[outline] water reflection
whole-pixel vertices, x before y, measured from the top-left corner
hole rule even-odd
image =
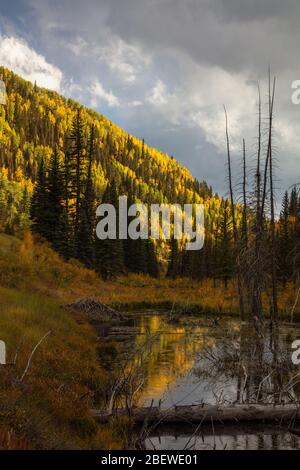
[[[206,318],[182,318],[178,324],[167,323],[165,315],[151,313],[134,316],[121,330],[111,331],[111,335],[122,344],[123,352],[132,354],[126,364],[127,371],[142,368],[144,377],[143,384],[139,392],[138,404],[159,405],[165,409],[174,405],[207,403],[264,402],[278,403],[298,399],[300,376],[297,369],[291,363],[291,346],[293,339],[300,336],[300,327],[286,325],[274,330],[265,329],[262,335],[253,335],[252,329],[236,320],[224,319],[216,325]],[[266,428],[255,430],[240,430],[236,427],[219,429],[219,434],[211,429],[201,430],[201,435],[193,436],[193,429],[184,430],[182,425],[176,430],[162,433],[160,429],[144,443],[147,448],[166,449],[182,449],[191,444],[195,449],[214,448],[296,448],[299,439],[284,430],[272,427],[266,433]]]
[[[257,426],[249,428],[235,425],[226,427],[222,426],[215,426],[213,431],[209,426],[202,427],[200,432],[194,434],[190,426],[181,426],[179,427],[174,426],[167,428],[162,427],[146,439],[145,444],[146,449],[153,450],[181,450],[185,449],[202,450],[257,450],[261,449],[268,450],[299,449],[299,438],[278,427]]]
[[[167,324],[163,315],[147,314],[142,314],[133,319],[131,327],[135,332],[138,327],[138,333],[134,335],[134,345],[141,347],[149,341],[149,336],[153,338],[150,351],[143,355],[137,354],[130,362],[128,368],[132,369],[132,361],[138,368],[142,360],[145,377],[145,382],[139,398],[140,404],[149,405],[153,400],[153,404],[160,402],[162,407],[167,407],[175,403],[187,403],[198,402],[201,394],[197,389],[200,385],[198,377],[193,374],[193,368],[196,362],[198,353],[205,347],[213,347],[215,339],[209,336],[209,330],[208,325],[186,326]],[[128,339],[128,345],[133,346]]]

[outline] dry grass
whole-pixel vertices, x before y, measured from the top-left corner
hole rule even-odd
[[[165,279],[156,280],[145,276],[131,275],[112,282],[104,282],[95,273],[84,268],[76,260],[66,263],[46,245],[33,240],[32,235],[28,232],[22,241],[7,235],[0,234],[0,339],[6,342],[8,350],[8,361],[13,362],[18,350],[16,365],[0,369],[0,448],[104,448],[109,449],[122,447],[117,430],[111,427],[102,428],[96,425],[89,412],[90,406],[100,406],[104,398],[108,376],[101,364],[101,346],[91,326],[83,321],[79,323],[67,312],[60,308],[60,304],[85,297],[93,297],[103,302],[132,308],[143,307],[169,307],[176,303],[207,312],[236,314],[238,308],[237,289],[232,282],[226,291],[220,281],[214,289],[211,279],[201,283],[183,279],[173,281]],[[296,292],[291,285],[279,294],[279,304],[282,314],[288,315],[294,303]],[[22,383],[18,381],[24,371],[30,352],[47,331],[52,332],[40,346]],[[295,318],[300,316],[299,305],[295,311]],[[265,294],[264,304],[267,311],[268,300]]]
[[[49,249],[33,243],[32,237],[28,234],[22,243],[11,237],[1,236],[0,261],[0,275],[1,279],[0,294],[0,324],[1,340],[5,341],[7,348],[7,362],[11,364],[0,369],[0,448],[38,448],[42,449],[57,448],[109,448],[120,447],[120,442],[114,435],[114,430],[109,428],[103,429],[99,427],[91,416],[89,411],[92,406],[102,406],[108,374],[100,364],[98,351],[99,345],[94,329],[86,322],[77,323],[71,315],[60,308],[60,297],[55,294],[55,287],[62,289],[71,284],[73,274],[78,277],[83,273],[83,282],[88,282],[94,275],[71,264],[65,267],[63,262]],[[41,344],[35,354],[24,380],[20,382],[32,349],[48,331],[52,332]]]
[[[0,285],[17,288],[27,292],[39,293],[63,303],[86,297],[92,297],[108,304],[118,305],[122,308],[149,308],[170,307],[173,303],[182,305],[200,312],[236,314],[238,310],[238,299],[236,286],[234,282],[230,282],[226,290],[221,281],[217,281],[215,288],[211,279],[198,282],[187,279],[154,279],[147,276],[130,274],[113,281],[104,281],[98,277],[96,273],[83,267],[75,260],[66,263],[52,250],[44,244],[33,241],[31,234],[27,233],[22,242],[8,236],[0,235]],[[284,289],[279,289],[279,308],[282,315],[288,317],[296,297],[296,288],[291,284]],[[269,306],[268,295],[264,294],[264,310],[268,312]],[[300,305],[296,305],[295,318],[300,317]]]

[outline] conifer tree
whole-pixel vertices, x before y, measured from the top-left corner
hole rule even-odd
[[[117,224],[116,231],[117,239],[112,239],[106,238],[105,240],[101,240],[96,237],[95,246],[95,252],[96,270],[106,279],[110,279],[116,277],[124,272],[124,261],[123,240],[119,240],[119,232],[118,195],[114,179],[110,184],[108,183],[102,199],[102,203],[108,203],[112,204],[116,211],[116,216]]]
[[[88,267],[93,267],[94,263],[94,234],[95,218],[94,214],[95,204],[95,197],[92,176],[92,166],[94,158],[94,129],[93,125],[90,132],[90,136],[88,152],[88,165],[86,179],[85,188],[80,207],[80,214],[76,245],[77,249],[77,257]]]
[[[154,244],[152,240],[150,238],[145,241],[146,245],[146,249],[147,267],[147,272],[150,276],[154,278],[158,278],[159,276],[159,266]]]
[[[170,252],[168,266],[167,273],[167,277],[174,279],[178,277],[180,275],[181,269],[181,259],[178,245],[178,241],[174,236],[171,238],[170,247]]]
[[[218,246],[218,256],[219,276],[223,279],[224,287],[227,288],[228,286],[228,282],[232,274],[232,264],[231,260],[232,258],[232,254],[230,248],[230,241],[229,218],[229,212],[228,201],[222,201],[222,214],[220,218],[220,229],[217,242]]]
[[[42,157],[39,167],[36,183],[31,202],[30,214],[32,221],[32,228],[33,232],[39,234],[47,239],[50,229],[47,215],[48,207],[47,180],[46,170],[44,160]]]
[[[283,200],[282,205],[282,209],[280,214],[279,225],[278,241],[279,249],[278,256],[279,260],[280,276],[284,286],[285,286],[292,273],[291,274],[292,265],[290,261],[291,254],[292,248],[292,238],[291,223],[289,219],[290,206],[289,201],[289,196],[286,190]]]
[[[126,271],[131,272],[135,272],[135,257],[136,255],[135,250],[135,243],[136,241],[127,236],[127,240],[126,238],[123,242],[124,260],[124,265],[126,269]],[[134,204],[133,190],[130,188],[128,192],[127,200],[127,204],[128,206],[129,207]],[[129,216],[128,219],[128,226],[134,217]]]
[[[70,145],[69,166],[68,170],[71,183],[71,194],[69,194],[69,200],[74,197],[75,201],[75,206],[73,211],[74,223],[74,238],[76,244],[78,233],[81,207],[81,201],[83,186],[83,181],[85,165],[84,156],[84,141],[83,128],[84,126],[80,108],[77,111],[73,121],[70,136]],[[78,251],[76,246],[75,253]]]
[[[48,174],[46,181],[47,214],[46,212],[45,217],[47,217],[49,230],[46,236],[48,240],[59,253],[63,254],[61,249],[62,235],[61,227],[63,208],[63,175],[59,155],[58,145],[56,143],[50,160],[50,164]]]
[[[147,274],[148,272],[147,248],[147,240],[146,240],[139,238],[137,240],[133,240],[133,272],[140,274]]]

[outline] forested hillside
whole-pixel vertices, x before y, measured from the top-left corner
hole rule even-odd
[[[200,183],[172,157],[146,145],[143,141],[128,134],[101,115],[55,93],[27,82],[4,68],[0,68],[0,77],[5,83],[7,91],[7,104],[1,107],[0,128],[0,191],[1,209],[0,218],[1,230],[13,234],[22,231],[31,225],[51,242],[66,257],[77,257],[89,266],[93,266],[94,258],[104,259],[103,247],[86,247],[90,253],[82,253],[82,247],[75,246],[79,241],[74,239],[74,230],[79,237],[79,219],[89,217],[81,231],[82,241],[86,243],[87,231],[92,229],[94,209],[84,196],[89,179],[92,204],[100,203],[103,198],[109,199],[114,194],[128,194],[132,201],[181,203],[206,203],[206,224],[208,238],[218,229],[219,212],[224,212],[224,202],[217,196],[213,196],[212,191],[205,182]],[[121,257],[125,258],[117,268],[123,268],[156,275],[158,267],[146,267],[144,258],[153,258],[152,246],[142,247],[137,242],[135,247],[127,247]],[[200,275],[209,275],[211,270],[211,244],[208,240],[206,252],[203,259],[203,271]],[[83,216],[84,203],[90,205],[88,212]],[[56,229],[66,231],[62,240],[62,233],[55,233]],[[110,270],[116,270],[116,265],[106,269],[108,275]],[[44,200],[51,193],[53,202]],[[34,188],[37,193],[31,201]],[[136,253],[130,254],[126,263],[130,249]],[[112,251],[116,247],[110,246],[108,250]],[[190,266],[186,272],[192,273]],[[169,251],[165,245],[164,252]],[[91,142],[91,128],[93,133]]]
[[[72,127],[74,116],[80,107],[81,113],[83,137],[87,140],[90,126],[94,125],[95,137],[95,151],[93,169],[93,175],[97,196],[102,194],[108,180],[115,179],[118,187],[123,186],[125,191],[130,185],[136,196],[148,202],[174,201],[179,202],[199,202],[213,193],[205,182],[199,183],[187,169],[178,164],[174,158],[149,147],[142,141],[128,134],[101,115],[80,105],[72,100],[68,100],[56,93],[45,89],[41,89],[22,79],[6,69],[0,67],[0,78],[5,82],[8,96],[7,104],[1,111],[1,145],[0,166],[7,168],[9,177],[17,182],[26,181],[34,182],[37,176],[39,164],[42,158],[48,162],[56,142],[61,151],[65,151],[65,140]]]

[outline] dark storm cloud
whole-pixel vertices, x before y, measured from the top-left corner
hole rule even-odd
[[[238,69],[248,63],[253,66],[262,58],[264,63],[267,55],[278,63],[295,51],[298,34],[298,23],[300,4],[297,0],[288,0],[284,2],[277,0],[183,0],[91,0],[84,2],[77,0],[51,1],[29,0],[42,31],[52,30],[59,34],[80,34],[91,39],[102,39],[106,27],[124,39],[141,43],[150,48],[157,47],[167,47],[183,51],[198,61]]]
[[[280,172],[283,187],[293,182],[295,165],[300,147],[297,126],[300,110],[291,104],[291,81],[300,78],[300,68],[297,60],[300,41],[300,2],[295,0],[136,0],[19,0],[6,11],[0,4],[0,11],[6,18],[6,24],[14,25],[21,36],[51,63],[60,68],[66,78],[73,78],[75,86],[67,88],[67,92],[84,102],[95,107],[130,131],[171,153],[190,168],[199,179],[206,178],[220,190],[224,169],[224,137],[222,103],[226,103],[229,112],[234,150],[239,151],[241,136],[245,136],[252,153],[254,138],[248,122],[255,129],[256,80],[265,78],[269,63],[278,77],[277,99],[278,149],[284,153],[285,160]]]

